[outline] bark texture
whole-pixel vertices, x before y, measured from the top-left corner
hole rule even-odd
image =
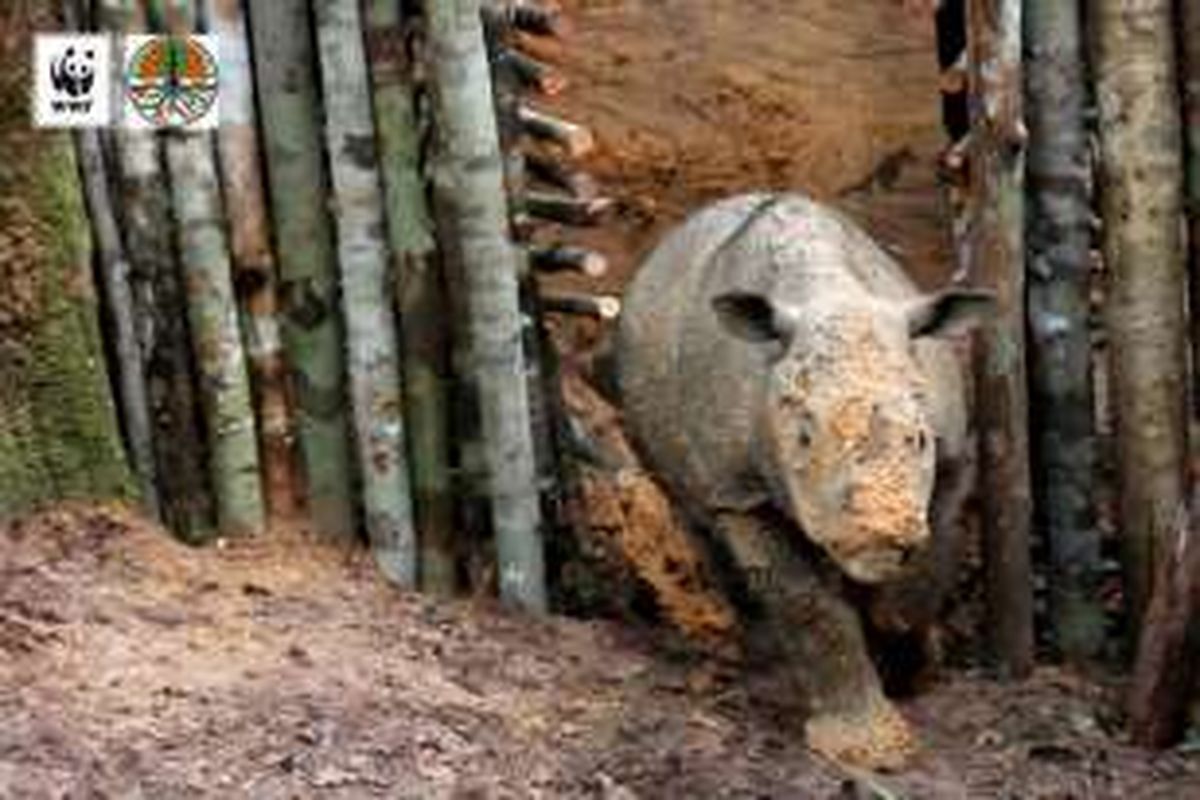
[[[349,360],[349,383],[367,532],[380,567],[389,578],[403,587],[416,587],[418,561],[407,462],[396,325],[383,204],[379,180],[370,91],[358,0],[317,0],[316,23],[326,110],[326,133],[332,175],[342,294]]]
[[[435,106],[440,139],[433,184],[450,230],[442,232],[455,240],[461,260],[470,317],[471,369],[477,387],[493,529],[496,539],[501,596],[507,603],[537,611],[546,607],[544,554],[539,534],[540,518],[523,351],[516,251],[507,235],[508,217],[490,77],[477,0],[426,3],[429,45],[437,86]]]
[[[353,469],[345,415],[343,329],[339,314],[337,271],[330,218],[326,209],[327,184],[322,161],[322,139],[314,70],[315,60],[307,4],[301,0],[251,0],[249,8],[264,148],[279,263],[283,340],[291,367],[291,380],[296,404],[297,432],[303,459],[310,516],[319,531],[335,538],[351,538],[356,530],[352,490]]]
[[[69,137],[62,134],[32,130],[28,112],[28,31],[53,29],[53,20],[30,4],[0,6],[0,116],[0,271],[0,425],[0,517],[10,517],[45,501],[71,497],[100,498],[126,496],[132,488],[119,437],[117,419],[106,376],[89,265],[90,253],[87,222]]]
[[[81,170],[88,217],[91,224],[104,300],[111,322],[112,347],[119,409],[125,441],[143,502],[151,515],[158,518],[159,506],[149,403],[141,349],[137,334],[137,313],[129,280],[130,270],[121,239],[109,188],[109,173],[99,134],[92,129],[78,132],[75,141]]]
[[[1131,734],[1135,743],[1147,747],[1164,747],[1176,742],[1185,727],[1188,703],[1193,690],[1200,644],[1200,553],[1200,516],[1196,511],[1198,498],[1194,490],[1191,516],[1181,513],[1171,539],[1161,549],[1153,596],[1148,607],[1141,637],[1128,704]]]
[[[985,572],[994,656],[1003,675],[1016,678],[1026,676],[1033,666],[1032,577],[1030,563],[1030,528],[1032,508],[1028,454],[1028,408],[1025,362],[1024,164],[1025,134],[1022,117],[1021,0],[970,0],[968,7],[974,112],[971,172],[973,213],[969,235],[970,272],[974,281],[995,291],[999,306],[996,322],[978,336],[976,383],[981,464]]]
[[[421,124],[417,114],[417,86],[410,56],[409,25],[413,19],[402,18],[398,4],[389,0],[370,0],[365,7],[366,29],[390,249],[394,260],[396,295],[399,311],[410,471],[420,551],[418,576],[423,589],[441,595],[453,594],[456,584],[456,562],[454,542],[454,504],[449,470],[446,305],[421,163]]]
[[[287,391],[287,375],[277,316],[278,304],[276,267],[270,241],[270,226],[262,176],[248,34],[242,4],[233,0],[203,0],[207,29],[219,37],[221,72],[221,125],[217,135],[220,175],[225,205],[234,275],[252,379],[265,495],[272,514],[289,515],[295,508],[297,491],[292,440],[292,424]]]
[[[163,165],[162,143],[155,132],[121,129],[114,132],[119,218],[131,269],[131,281],[152,415],[154,452],[162,518],[171,530],[184,539],[199,540],[208,534],[213,524],[212,499],[204,462],[204,448],[198,424],[199,408],[181,277],[172,242],[169,190]],[[99,0],[95,10],[100,29],[117,32],[142,33],[149,29],[142,5],[121,0]]]
[[[1100,568],[1099,537],[1095,522],[1095,446],[1089,315],[1090,280],[1090,162],[1084,111],[1087,93],[1080,8],[1074,3],[1034,3],[1024,6],[1026,117],[1030,136],[1027,166],[1027,257],[1032,456],[1035,473],[1035,518],[1047,541],[1051,561],[1050,600],[1055,641],[1064,658],[1077,662],[1097,656],[1103,644],[1105,618],[1097,597]]]
[[[1186,185],[1189,252],[1189,306],[1191,310],[1192,400],[1193,416],[1200,416],[1200,0],[1179,0],[1179,43],[1182,62],[1181,81],[1186,149]]]
[[[1157,549],[1173,531],[1176,517],[1185,500],[1186,415],[1185,294],[1182,231],[1182,151],[1173,49],[1172,1],[1148,0],[1134,4],[1112,0],[1092,0],[1089,7],[1096,45],[1094,64],[1099,105],[1102,160],[1102,210],[1105,223],[1103,249],[1109,281],[1106,310],[1112,362],[1126,587],[1132,631],[1136,629],[1150,596]]]

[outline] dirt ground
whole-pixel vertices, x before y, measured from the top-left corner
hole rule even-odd
[[[909,772],[882,776],[852,775],[805,752],[790,705],[757,690],[754,671],[703,655],[666,631],[627,624],[515,617],[482,600],[445,602],[398,593],[384,584],[364,556],[330,549],[292,531],[205,550],[187,549],[119,508],[62,508],[0,531],[0,798],[604,798],[1200,798],[1200,757],[1184,749],[1156,755],[1122,746],[1114,687],[1098,686],[1048,668],[1020,687],[1000,685],[975,674],[956,673],[902,706],[924,741],[923,755]],[[559,56],[571,88],[546,106],[593,127],[600,147],[587,166],[620,204],[616,220],[570,239],[591,243],[612,258],[613,274],[586,287],[616,292],[664,228],[706,200],[754,187],[801,188],[848,208],[926,283],[948,272],[947,247],[934,167],[940,139],[931,27],[890,0],[563,0],[576,32]]]
[[[797,727],[782,708],[752,699],[738,670],[689,655],[649,631],[609,623],[515,618],[481,602],[442,603],[393,591],[361,559],[291,534],[202,551],[187,549],[119,509],[59,509],[3,531],[0,540],[0,795],[6,798],[373,797],[404,798],[851,798],[855,797],[1184,798],[1200,794],[1200,763],[1180,753],[1152,756],[1121,746],[1106,732],[1111,722],[1105,693],[1050,670],[1016,690],[964,676],[903,707],[926,741],[926,754],[911,772],[890,776],[855,776],[814,760],[798,742]]]

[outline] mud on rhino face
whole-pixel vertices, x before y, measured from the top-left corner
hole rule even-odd
[[[953,289],[907,302],[856,299],[853,303],[824,302],[784,307],[759,294],[731,293],[714,298],[713,306],[728,332],[772,348],[767,400],[762,419],[766,454],[775,488],[809,538],[822,547],[853,580],[874,584],[896,576],[931,537],[927,519],[935,472],[935,436],[926,378],[912,346],[916,337],[961,331],[993,306],[990,293]]]

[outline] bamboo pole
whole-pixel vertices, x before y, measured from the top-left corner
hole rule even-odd
[[[358,0],[326,0],[318,5],[316,17],[317,37],[326,114],[326,134],[333,187],[343,314],[346,324],[350,394],[367,531],[376,559],[386,576],[404,588],[416,588],[418,559],[407,461],[397,335],[382,194],[380,188],[371,101]]]
[[[270,226],[263,182],[248,35],[242,4],[223,0],[203,0],[207,30],[219,37],[221,123],[217,136],[218,158],[236,286],[243,328],[247,341],[258,426],[265,493],[270,511],[277,516],[289,516],[296,510],[297,491],[292,439],[292,423],[287,392],[287,368],[279,333],[276,267],[270,241]]]
[[[1099,533],[1095,523],[1095,442],[1091,372],[1090,300],[1091,180],[1084,106],[1087,92],[1083,52],[1081,9],[1075,3],[1031,3],[1026,5],[1025,28],[1027,118],[1031,134],[1027,167],[1028,235],[1027,239],[1031,401],[1037,413],[1031,417],[1036,492],[1035,515],[1048,541],[1051,564],[1050,609],[1057,647],[1068,660],[1078,662],[1098,656],[1104,643],[1105,618],[1097,596],[1101,577]]]
[[[546,609],[545,565],[540,534],[541,521],[530,422],[528,386],[525,378],[516,250],[507,235],[509,221],[491,86],[478,0],[454,0],[427,3],[428,34],[436,84],[435,108],[440,140],[433,187],[453,229],[466,281],[472,349],[472,369],[477,387],[502,599],[513,605],[537,611]]]
[[[337,299],[338,285],[331,224],[326,205],[328,189],[322,161],[322,140],[307,3],[302,0],[248,0],[262,136],[280,276],[282,338],[290,366],[298,436],[304,468],[309,513],[318,531],[336,539],[351,540],[355,533],[355,508],[352,495],[353,470],[345,411],[343,333]]]
[[[1025,677],[1033,667],[1033,620],[1030,551],[1031,494],[1028,454],[1028,409],[1025,361],[1025,289],[1023,188],[1025,135],[1022,120],[1021,0],[970,0],[968,10],[972,87],[978,117],[973,120],[971,175],[974,211],[968,243],[973,281],[995,291],[998,309],[996,322],[978,336],[976,388],[980,437],[985,571],[994,658],[1003,675],[1013,678]]]
[[[1186,355],[1184,305],[1185,294],[1182,231],[1182,149],[1174,54],[1172,0],[1147,0],[1132,7],[1118,0],[1092,0],[1087,10],[1094,29],[1096,92],[1099,102],[1102,181],[1103,249],[1109,281],[1106,312],[1117,420],[1116,430],[1126,588],[1132,633],[1137,629],[1150,596],[1157,550],[1174,531],[1175,515],[1185,501],[1186,417]]]
[[[413,69],[408,56],[407,29],[398,4],[390,0],[370,0],[365,7],[367,48],[371,72],[390,249],[395,260],[397,302],[400,310],[400,328],[412,489],[420,551],[419,576],[422,589],[438,595],[452,595],[457,583],[454,526],[454,504],[449,469],[448,393],[446,389],[447,342],[444,330],[446,305],[420,159],[420,135]]]

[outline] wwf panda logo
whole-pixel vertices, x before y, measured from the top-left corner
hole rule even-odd
[[[52,84],[55,90],[69,95],[75,99],[90,93],[95,80],[95,52],[92,48],[78,49],[74,46],[70,46],[59,56],[50,63],[50,75]]]

